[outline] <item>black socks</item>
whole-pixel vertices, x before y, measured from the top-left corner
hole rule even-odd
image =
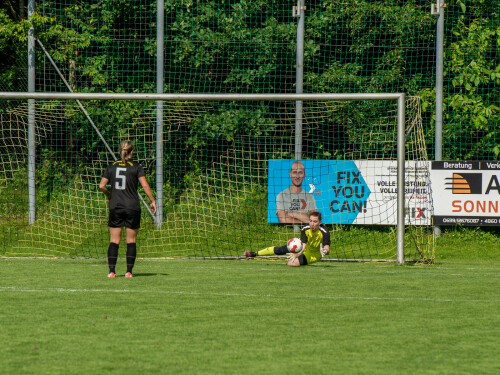
[[[132,270],[134,266],[136,258],[136,243],[131,243],[127,244],[126,260],[127,266],[127,272],[132,272]]]
[[[115,243],[110,243],[108,249],[108,260],[109,272],[116,273],[115,269],[117,261],[119,245]],[[136,257],[136,243],[128,243],[127,246],[126,256],[127,272],[132,272],[135,263]]]
[[[109,271],[115,273],[115,267],[117,262],[118,252],[119,245],[115,243],[110,243],[108,249],[108,261]]]

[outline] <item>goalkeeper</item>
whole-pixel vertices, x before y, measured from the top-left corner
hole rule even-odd
[[[309,218],[309,225],[304,226],[301,231],[300,239],[304,244],[304,249],[298,254],[291,254],[290,258],[286,264],[289,266],[301,266],[314,263],[320,260],[323,255],[329,254],[330,250],[330,234],[328,228],[321,224],[321,213],[317,211],[313,211],[308,214]],[[257,252],[245,251],[244,255],[247,257],[251,257],[271,255],[284,255],[289,252],[286,244],[282,246],[272,247],[266,248]]]
[[[131,160],[133,151],[133,145],[131,141],[127,140],[121,142],[119,146],[119,155],[121,159],[109,164],[104,173],[98,188],[104,193],[109,200],[109,217],[108,224],[110,235],[110,241],[108,249],[108,254],[109,278],[115,278],[115,267],[117,262],[119,246],[123,227],[126,227],[126,240],[127,244],[126,257],[127,269],[125,277],[132,278],[132,271],[136,258],[136,242],[137,236],[140,226],[141,210],[138,193],[137,192],[138,182],[140,182],[146,194],[151,202],[151,208],[154,215],[156,212],[156,203],[149,185],[146,179],[144,170],[141,164]],[[108,182],[111,187],[111,192],[106,187]]]

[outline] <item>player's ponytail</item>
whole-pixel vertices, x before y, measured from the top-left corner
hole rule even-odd
[[[122,161],[125,162],[131,158],[131,154],[133,150],[133,145],[131,141],[129,140],[125,140],[120,143],[119,148],[119,155]]]

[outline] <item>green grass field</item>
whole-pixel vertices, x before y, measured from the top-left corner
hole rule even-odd
[[[500,374],[500,256],[494,247],[499,241],[490,235],[482,246],[480,240],[462,237],[459,255],[453,258],[456,247],[453,237],[447,236],[448,247],[441,247],[441,257],[434,266],[398,265],[391,263],[323,263],[301,268],[288,268],[280,261],[256,260],[137,260],[134,279],[123,278],[124,258],[120,259],[117,279],[106,279],[107,269],[105,260],[31,259],[0,259],[0,373],[6,374],[333,374]],[[481,257],[462,256],[467,250]]]

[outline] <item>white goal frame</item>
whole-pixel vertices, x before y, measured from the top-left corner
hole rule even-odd
[[[0,92],[0,99],[5,100],[9,99],[28,100],[28,181],[30,189],[29,199],[29,210],[30,224],[34,223],[35,193],[30,190],[34,188],[35,155],[34,100],[123,100],[158,101],[158,110],[161,111],[163,101],[274,101],[278,100],[287,101],[351,101],[384,100],[397,101],[397,241],[397,264],[405,264],[404,247],[405,224],[404,220],[405,148],[405,93],[339,94],[154,94],[140,93],[136,94],[128,93],[50,93],[28,92]],[[157,198],[158,209],[155,220],[157,225],[161,224],[163,203],[162,192]],[[162,168],[163,160],[161,151],[157,150],[157,171]],[[156,134],[162,134],[161,128],[157,128]],[[163,181],[162,176],[158,176],[159,181]]]

